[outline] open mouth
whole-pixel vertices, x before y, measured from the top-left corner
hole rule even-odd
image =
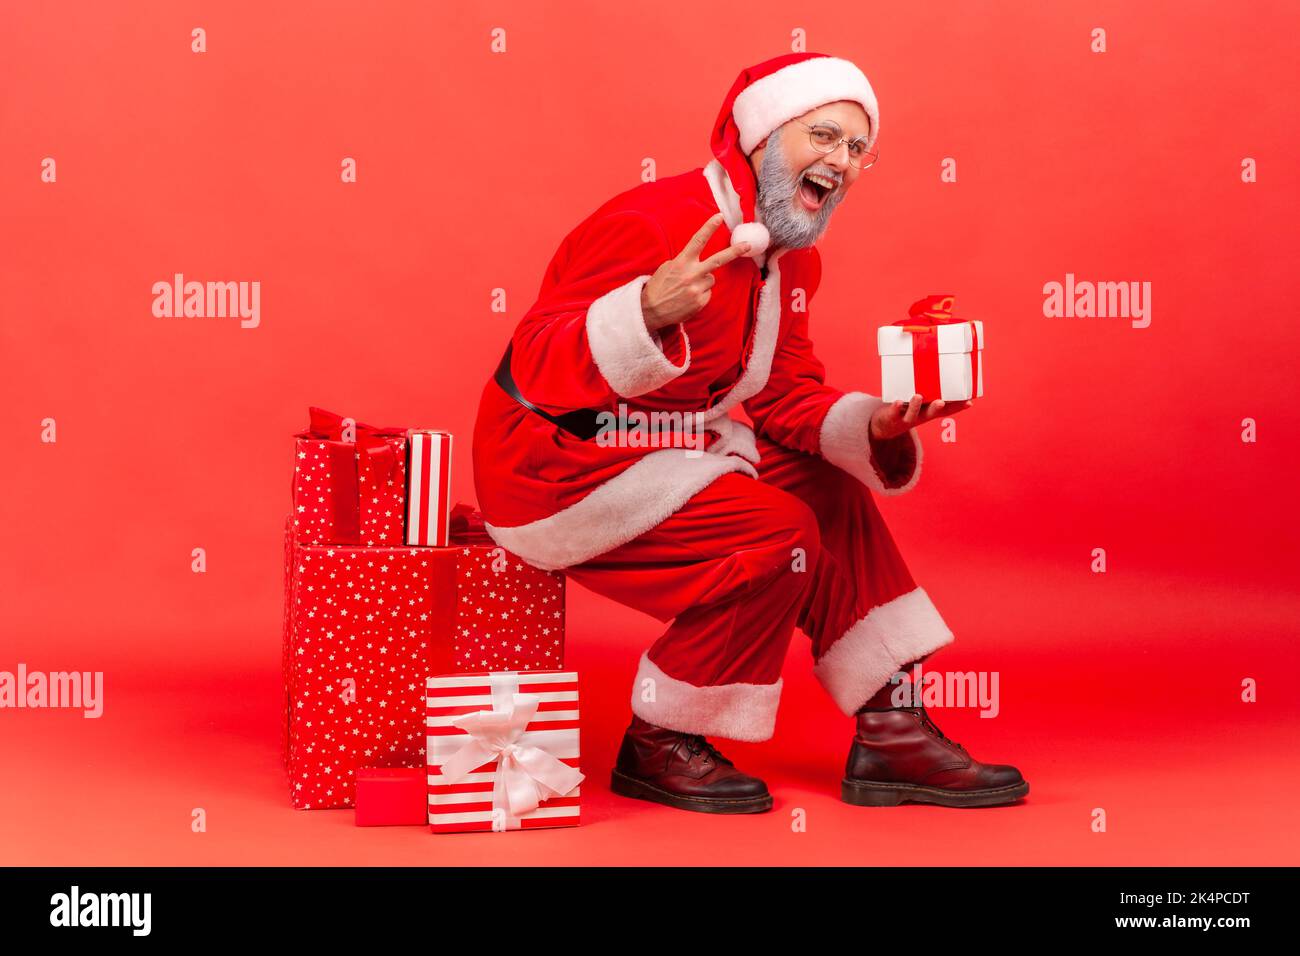
[[[837,185],[833,180],[818,174],[805,174],[801,179],[797,193],[800,200],[807,209],[814,211],[820,209],[829,195],[833,192]]]

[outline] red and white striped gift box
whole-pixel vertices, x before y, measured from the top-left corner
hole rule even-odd
[[[579,825],[579,713],[577,673],[569,671],[511,672],[432,677],[427,680],[427,761],[430,828],[435,833],[573,826]],[[571,790],[550,790],[544,785],[536,786],[539,802],[533,810],[514,815],[507,804],[507,791],[534,787],[534,780],[554,782],[556,772],[573,780]],[[513,712],[532,715],[514,734],[473,733],[452,723],[476,714],[478,719],[501,721]],[[508,754],[487,755],[494,746],[508,748]],[[544,767],[535,779],[528,776],[538,766]],[[444,775],[444,765],[452,772],[453,782]],[[502,775],[515,774],[512,781]]]
[[[449,533],[451,462],[452,434],[440,431],[411,429],[408,434],[409,461],[407,470],[409,477],[409,489],[407,500],[406,543],[412,546],[447,546]]]

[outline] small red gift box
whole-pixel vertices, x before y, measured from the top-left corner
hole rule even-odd
[[[428,825],[428,792],[426,767],[420,766],[412,768],[360,768],[356,772],[355,826]]]
[[[358,423],[318,408],[310,408],[311,426],[296,437],[295,466],[292,496],[294,526],[298,540],[310,544],[336,543],[394,547],[402,545],[406,495],[406,429],[382,428]]]
[[[528,673],[513,672],[431,677],[427,683],[427,755],[429,824],[434,833],[572,826],[580,823],[580,760],[578,678],[575,672],[556,671]]]

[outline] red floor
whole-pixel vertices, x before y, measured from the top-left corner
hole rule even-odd
[[[1235,865],[1300,863],[1294,802],[1297,786],[1296,601],[1260,593],[1243,605],[1240,595],[1147,580],[1128,587],[1070,571],[1035,568],[1032,581],[1011,570],[998,578],[1019,607],[1009,627],[987,595],[948,584],[928,588],[958,639],[932,661],[936,668],[999,670],[1002,713],[990,721],[969,710],[931,710],[941,727],[983,760],[1017,763],[1032,786],[1021,805],[977,811],[926,807],[854,808],[838,801],[838,780],[849,739],[849,722],[833,710],[812,679],[803,643],[792,646],[776,736],[765,744],[722,744],[739,765],[765,777],[777,798],[773,813],[722,819],[614,797],[607,789],[608,773],[624,722],[634,660],[658,626],[575,587],[570,592],[569,664],[582,674],[585,786],[581,828],[433,837],[425,828],[356,829],[351,812],[290,810],[278,738],[278,636],[272,621],[264,634],[239,636],[260,651],[263,667],[249,674],[192,671],[151,678],[148,686],[108,677],[104,718],[88,722],[79,713],[20,710],[0,714],[0,760],[8,772],[0,796],[0,864],[116,865],[121,864],[450,864],[791,864],[920,865],[930,864]],[[1259,681],[1260,703],[1240,703],[1237,690],[1243,676]],[[206,811],[207,832],[190,830],[194,807]],[[1091,832],[1094,808],[1106,811],[1106,833]],[[806,833],[791,828],[797,810],[806,816]],[[1252,637],[1249,656],[1237,652],[1243,632]],[[953,581],[950,572],[929,570],[934,580]]]

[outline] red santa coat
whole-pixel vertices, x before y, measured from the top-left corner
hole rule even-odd
[[[755,478],[758,456],[753,429],[732,416],[743,408],[758,432],[780,445],[822,456],[882,495],[901,494],[916,486],[923,452],[915,429],[885,443],[869,438],[869,422],[880,398],[828,386],[808,333],[811,306],[822,276],[817,248],[771,250],[766,256],[741,257],[715,270],[709,303],[691,318],[654,336],[646,329],[640,306],[641,289],[661,264],[679,253],[706,220],[721,210],[729,230],[743,221],[738,197],[724,166],[715,159],[703,168],[638,186],[610,199],[566,236],[548,267],[537,299],[512,334],[512,375],[525,399],[553,414],[579,409],[698,413],[708,430],[706,448],[614,446],[575,437],[515,401],[492,379],[482,393],[473,440],[474,477],[487,531],[497,543],[542,569],[561,569],[590,560],[652,529],[721,475],[738,470]],[[718,228],[701,254],[702,259],[730,245],[728,229]]]

